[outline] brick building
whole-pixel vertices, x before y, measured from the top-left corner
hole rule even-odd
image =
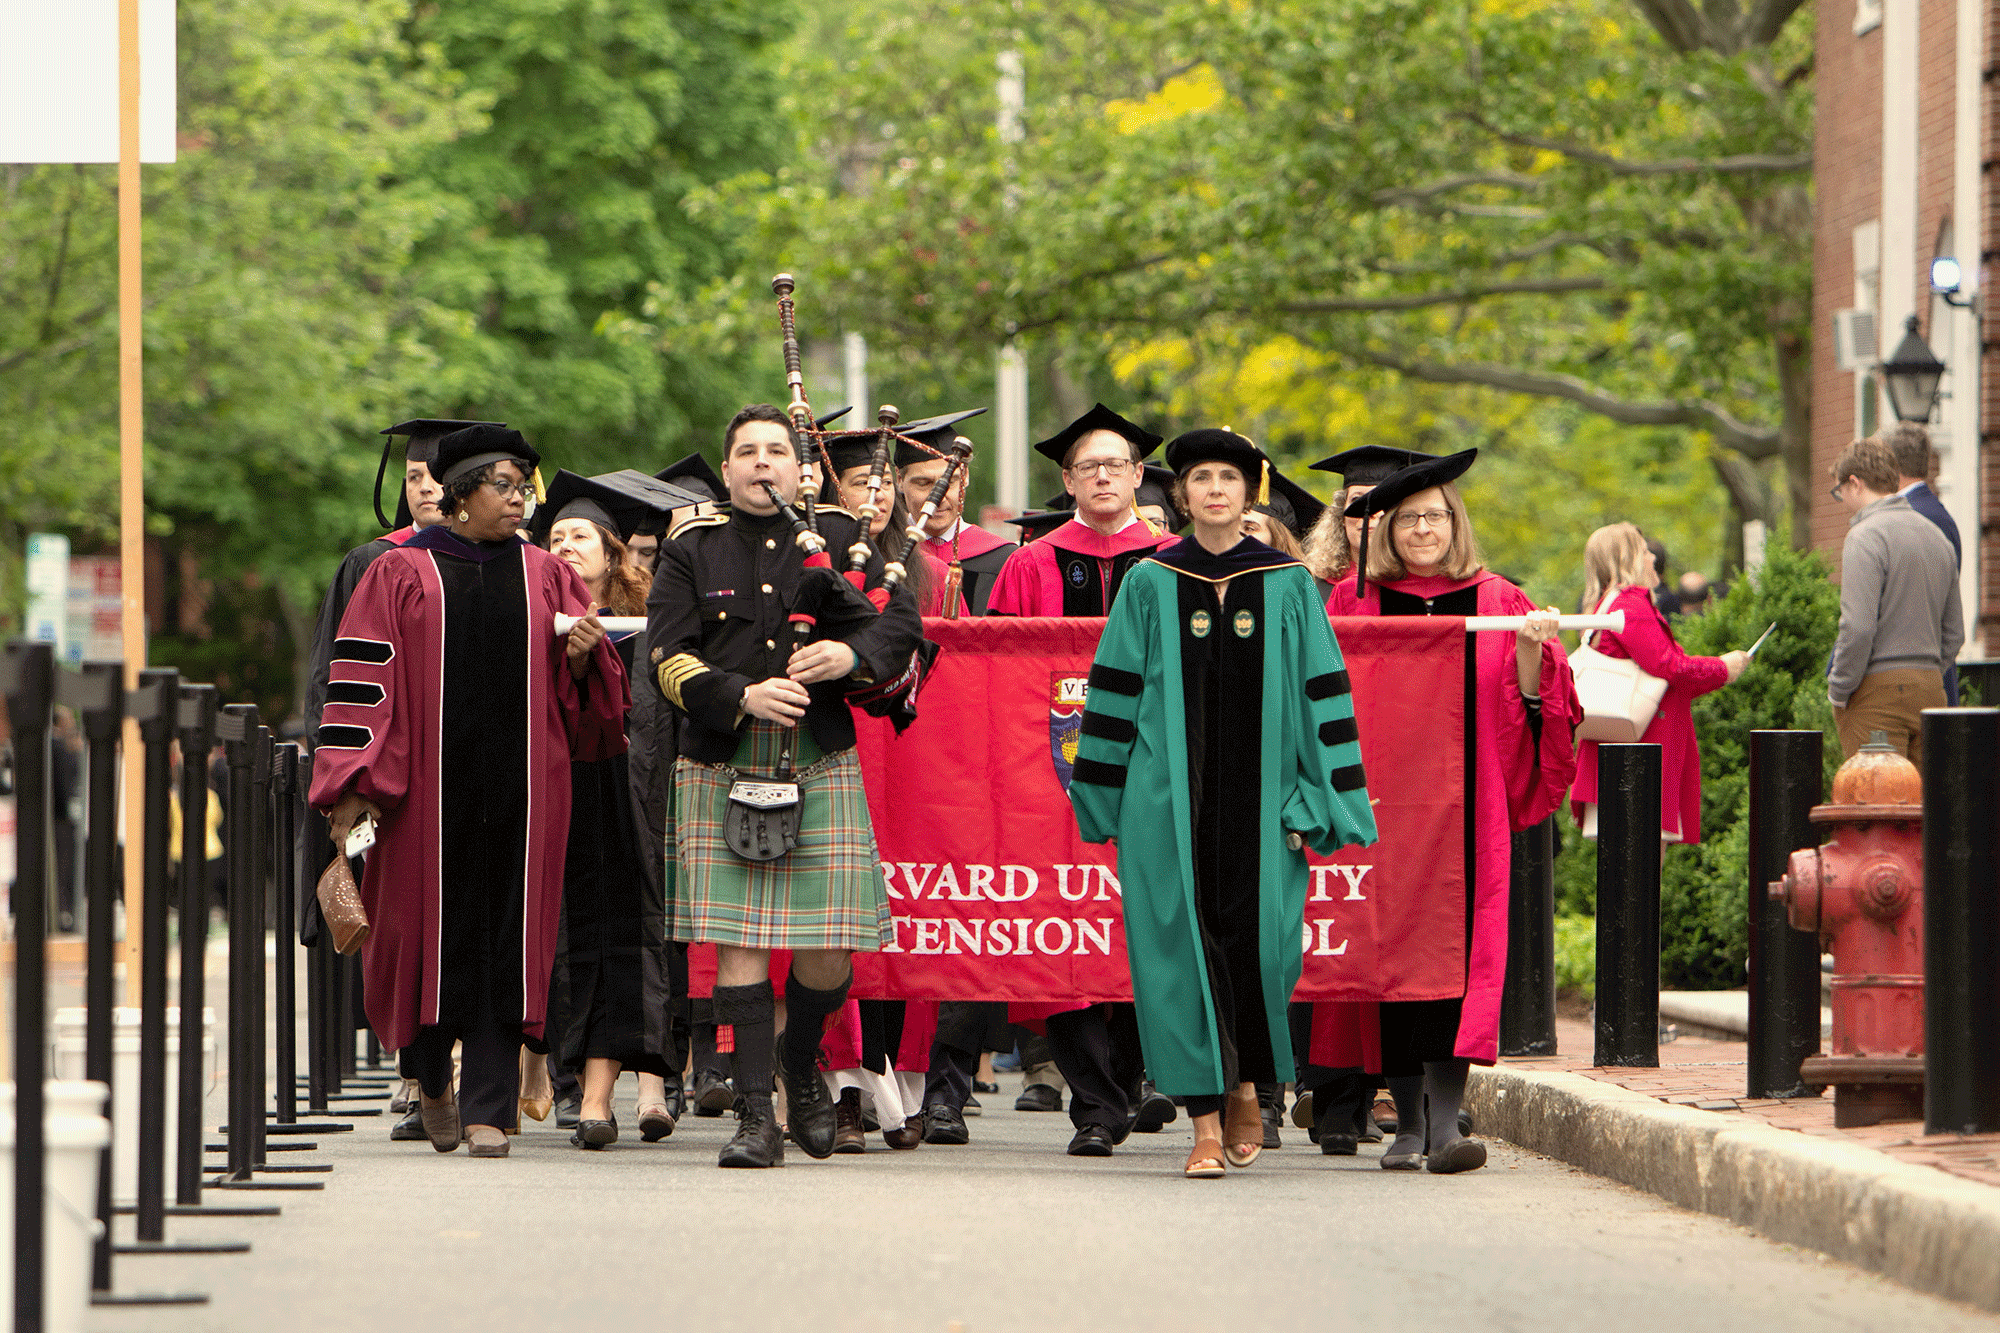
[[[1965,659],[2000,655],[2000,343],[1980,340],[1980,316],[1991,256],[2000,241],[2000,181],[1984,169],[2000,138],[2000,83],[1989,84],[2000,43],[2000,0],[1820,0],[1817,6],[1815,173],[1813,459],[1822,477],[1848,441],[1895,419],[1872,364],[1889,357],[1913,314],[1923,337],[1947,369],[1930,432],[1941,462],[1936,487],[1965,542],[1961,584],[1968,634]],[[1812,541],[1837,564],[1848,515],[1815,485]],[[1931,263],[1940,256],[1959,260],[1963,285],[1956,295],[1932,291]]]

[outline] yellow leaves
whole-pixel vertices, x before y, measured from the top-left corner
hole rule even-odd
[[[1538,175],[1551,171],[1564,164],[1567,160],[1563,154],[1552,150],[1536,150],[1525,174]]]
[[[1483,0],[1481,7],[1483,13],[1490,16],[1515,19],[1523,18],[1558,7],[1558,0]]]
[[[1604,101],[1613,99],[1616,95],[1616,91],[1608,80],[1601,77],[1594,77],[1586,82],[1585,87],[1586,94],[1592,101]]]
[[[1211,110],[1224,100],[1225,91],[1213,68],[1204,63],[1166,81],[1160,90],[1140,100],[1119,99],[1108,102],[1104,109],[1119,134],[1132,134],[1189,115]]]

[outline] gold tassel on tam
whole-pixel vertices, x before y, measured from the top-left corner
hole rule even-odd
[[[1270,481],[1271,465],[1267,458],[1261,463],[1260,472],[1260,481],[1255,502],[1257,505],[1268,506],[1270,502]]]

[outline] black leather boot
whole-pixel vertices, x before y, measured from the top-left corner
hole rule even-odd
[[[734,1135],[719,1157],[719,1166],[726,1168],[765,1168],[783,1165],[784,1160],[783,1137],[768,1101],[754,1103],[746,1100],[741,1106],[738,1126]]]

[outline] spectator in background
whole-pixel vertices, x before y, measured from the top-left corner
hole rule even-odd
[[[1666,577],[1669,561],[1665,546],[1656,538],[1646,538],[1645,542],[1655,573],[1655,587],[1652,595],[1655,607],[1664,616],[1673,616],[1681,613],[1682,607],[1678,592],[1667,582]]]
[[[1701,614],[1710,606],[1711,588],[1705,575],[1698,571],[1690,570],[1684,572],[1678,581],[1678,599],[1681,613],[1689,615]]]
[[[1930,444],[1927,428],[1919,423],[1898,422],[1880,434],[1894,455],[1899,494],[1908,501],[1912,509],[1938,527],[1952,546],[1955,568],[1962,571],[1962,543],[1956,524],[1929,484],[1937,470],[1936,455]],[[1957,674],[1954,662],[1946,664],[1944,686],[1949,704],[1956,706],[1959,699]]]
[[[1942,674],[1964,641],[1955,562],[1950,544],[1937,527],[1917,513],[1901,493],[1894,450],[1878,437],[1851,442],[1834,464],[1832,495],[1853,514],[1842,552],[1841,615],[1828,673],[1828,689],[1844,754],[1851,756],[1876,730],[1920,766],[1920,711],[1946,705]]]
[[[1737,650],[1718,657],[1690,657],[1675,641],[1666,620],[1652,603],[1649,590],[1658,576],[1639,530],[1629,522],[1600,528],[1587,540],[1585,605],[1593,612],[1623,611],[1627,617],[1624,631],[1596,633],[1590,645],[1609,656],[1634,660],[1645,673],[1668,681],[1668,688],[1641,742],[1662,746],[1661,797],[1661,835],[1664,842],[1699,842],[1701,801],[1700,758],[1690,706],[1694,698],[1735,681],[1749,663],[1748,652]],[[1597,741],[1581,741],[1570,809],[1587,839],[1597,837]]]

